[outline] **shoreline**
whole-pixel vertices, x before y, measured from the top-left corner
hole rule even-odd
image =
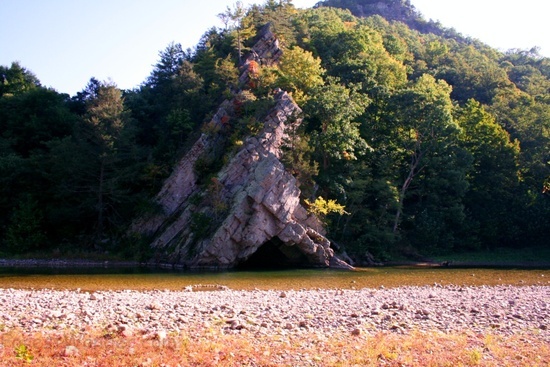
[[[206,271],[206,272],[227,271],[227,270],[234,271],[234,269],[187,269],[182,266],[171,264],[142,262],[134,261],[108,260],[66,259],[30,259],[0,259],[0,268],[74,268],[140,268],[144,268],[164,270],[171,270],[195,272]],[[408,267],[415,268],[447,268],[451,269],[470,268],[509,268],[532,269],[550,269],[550,262],[544,261],[539,262],[533,261],[521,261],[517,262],[513,261],[486,262],[474,261],[428,261],[390,261],[373,265],[358,266],[358,268]]]

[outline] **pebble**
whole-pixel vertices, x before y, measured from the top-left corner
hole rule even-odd
[[[74,346],[70,345],[65,348],[64,355],[66,357],[70,357],[77,356],[80,354],[79,349]]]
[[[143,329],[150,338],[162,341],[172,335],[196,328],[220,328],[225,333],[260,333],[278,335],[299,335],[307,331],[329,336],[338,331],[353,335],[385,331],[402,333],[411,330],[469,331],[482,333],[488,330],[492,333],[510,335],[516,332],[534,333],[550,343],[550,334],[546,320],[550,320],[550,286],[521,286],[465,287],[436,285],[432,286],[345,290],[298,290],[279,291],[269,290],[240,291],[220,290],[195,292],[155,290],[151,291],[99,291],[92,293],[64,290],[45,289],[41,290],[0,289],[0,324],[7,328],[30,332],[58,332],[64,330],[80,331],[88,327],[102,329],[102,325],[109,325],[107,332],[125,337],[133,337]],[[68,353],[76,353],[68,348]]]

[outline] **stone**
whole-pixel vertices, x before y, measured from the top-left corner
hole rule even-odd
[[[125,338],[129,338],[133,337],[134,333],[131,328],[125,327],[121,329],[119,327],[119,335]]]
[[[58,319],[63,317],[64,316],[63,312],[58,310],[55,310],[51,312],[51,316],[52,318],[56,318]]]
[[[161,309],[161,305],[159,303],[155,302],[154,302],[150,304],[145,308],[152,311]]]
[[[249,265],[330,267],[352,269],[350,265],[336,255],[329,240],[325,236],[323,225],[315,215],[308,213],[301,203],[301,192],[295,178],[285,167],[281,160],[289,129],[295,129],[301,122],[300,116],[301,110],[288,93],[279,89],[274,92],[274,105],[263,120],[263,127],[256,135],[246,138],[241,147],[225,164],[208,183],[201,183],[194,166],[204,157],[213,156],[219,140],[224,139],[225,124],[230,124],[235,114],[235,107],[243,97],[241,92],[236,92],[231,100],[223,101],[207,126],[206,131],[178,163],[155,199],[159,209],[156,213],[136,219],[130,228],[129,234],[150,239],[150,245],[155,251],[155,261],[195,269],[223,269]],[[241,69],[241,83],[246,86],[249,81],[253,64],[269,65],[278,61],[282,51],[270,27],[266,26],[260,31],[257,43],[252,48]],[[205,228],[201,233],[192,228]]]
[[[164,330],[159,330],[155,332],[154,335],[153,339],[157,340],[162,342],[162,341],[166,340],[167,336],[167,332]]]
[[[78,348],[74,346],[70,345],[65,347],[64,354],[65,357],[72,357],[79,356],[80,354],[80,352]]]

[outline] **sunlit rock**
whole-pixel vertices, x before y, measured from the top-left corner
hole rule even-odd
[[[281,160],[283,147],[288,137],[289,128],[296,128],[301,111],[286,91],[276,90],[273,95],[274,105],[268,112],[258,133],[245,139],[240,148],[225,164],[206,181],[197,172],[197,166],[210,157],[223,158],[214,154],[221,143],[224,130],[235,114],[236,99],[224,101],[208,125],[209,130],[203,134],[176,166],[172,174],[166,181],[156,198],[157,210],[134,222],[131,231],[149,240],[150,246],[156,251],[156,261],[192,268],[233,268],[241,266],[305,266],[351,268],[348,264],[336,257],[330,241],[326,238],[322,223],[302,206],[300,199],[301,192],[293,175],[286,170]],[[241,82],[246,83],[250,62],[265,64],[274,61],[266,59],[269,55],[279,57],[281,51],[270,29],[266,27],[245,63]]]

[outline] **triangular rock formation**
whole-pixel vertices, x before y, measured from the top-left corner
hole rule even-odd
[[[134,223],[131,231],[150,239],[150,244],[156,252],[158,261],[190,268],[233,268],[249,264],[264,266],[275,266],[280,265],[351,268],[348,264],[338,259],[335,255],[330,242],[324,235],[322,223],[313,215],[309,214],[300,202],[300,192],[295,178],[286,170],[280,159],[288,128],[302,121],[296,117],[302,111],[285,91],[277,90],[274,97],[275,105],[263,120],[263,127],[257,135],[247,138],[238,152],[212,177],[208,185],[201,183],[196,167],[218,147],[218,133],[204,134],[180,161],[164,184],[156,199],[159,209],[156,213],[140,219]],[[270,63],[282,53],[271,30],[267,27],[262,30],[260,39],[254,47],[245,65],[241,81],[247,81],[248,64],[253,60],[259,64]],[[224,102],[208,125],[214,130],[223,128],[234,112],[235,100]]]

